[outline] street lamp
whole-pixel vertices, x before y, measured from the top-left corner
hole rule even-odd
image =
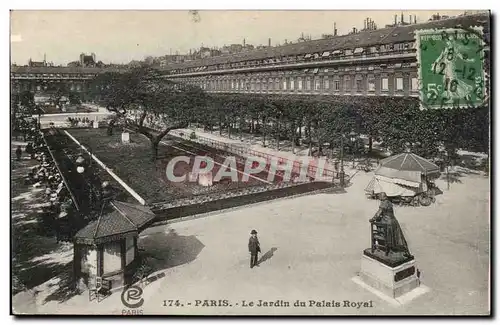
[[[75,162],[77,167],[76,166],[77,173],[81,174],[84,177],[88,184],[89,196],[90,202],[90,206],[93,206],[94,202],[94,197],[97,201],[102,199],[102,187],[100,179],[97,174],[93,168],[92,163],[92,153],[89,146],[85,144],[81,144],[81,146],[87,148],[90,159],[88,165],[83,155],[83,148]]]
[[[83,165],[85,161],[85,160],[81,154],[77,159],[76,161],[77,167],[77,171],[79,174],[83,174],[85,170],[84,166]]]

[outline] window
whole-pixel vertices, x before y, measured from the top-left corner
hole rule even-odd
[[[351,87],[350,86],[350,76],[344,76],[344,89],[345,91],[349,91]]]
[[[411,79],[411,90],[413,91],[417,91],[419,90],[418,79],[414,77],[412,78]]]
[[[382,85],[381,90],[384,91],[388,91],[389,89],[388,82],[388,78],[382,78]]]
[[[294,90],[295,88],[295,77],[292,77],[290,80],[290,90]]]
[[[399,77],[397,78],[396,79],[396,90],[401,91],[403,90],[403,78]]]
[[[329,80],[328,77],[325,77],[324,80],[324,88],[325,90],[329,90],[330,86]]]
[[[256,89],[255,84],[255,80],[253,79],[251,79],[251,83],[250,87],[252,91]]]
[[[280,82],[279,78],[275,78],[275,90],[279,90],[280,88]]]
[[[321,89],[321,80],[318,78],[316,78],[315,81],[315,91],[320,91]]]
[[[306,90],[309,90],[307,91],[311,90],[311,79],[309,78],[307,78],[306,83]]]
[[[283,81],[283,85],[282,89],[285,90],[287,89],[287,81],[285,77]]]
[[[340,89],[340,80],[334,80],[334,89],[335,91],[339,91]]]
[[[363,88],[363,80],[361,79],[356,79],[356,91],[358,92],[362,92]]]
[[[373,76],[371,76],[370,78],[369,76],[368,83],[368,91],[372,92],[375,91],[375,80]]]
[[[300,77],[298,77],[298,90],[302,90],[303,86],[302,88],[302,78]]]

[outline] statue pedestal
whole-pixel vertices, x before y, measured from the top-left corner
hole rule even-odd
[[[359,275],[360,279],[366,284],[376,290],[394,299],[398,298],[403,295],[408,293],[420,286],[420,282],[417,276],[415,261],[413,257],[404,257],[403,254],[393,253],[386,257],[384,252],[377,250],[372,253],[370,249],[366,249],[363,254],[361,262],[361,271]]]
[[[130,136],[128,132],[124,132],[122,134],[121,133],[122,143],[126,144],[130,143]]]

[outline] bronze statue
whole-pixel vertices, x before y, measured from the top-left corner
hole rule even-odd
[[[372,225],[372,252],[376,249],[383,247],[385,251],[386,256],[393,252],[402,252],[404,257],[412,257],[409,251],[408,246],[399,223],[395,217],[392,204],[385,193],[380,193],[381,203],[379,209],[373,218],[369,220]],[[375,244],[375,241],[383,243]]]

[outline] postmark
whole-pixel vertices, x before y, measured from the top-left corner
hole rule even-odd
[[[456,28],[416,30],[416,37],[418,72],[418,77],[420,85],[420,109],[440,109],[476,107],[484,105],[488,101],[485,80],[485,57],[484,53],[485,45],[482,28],[477,27],[471,28],[456,27]]]

